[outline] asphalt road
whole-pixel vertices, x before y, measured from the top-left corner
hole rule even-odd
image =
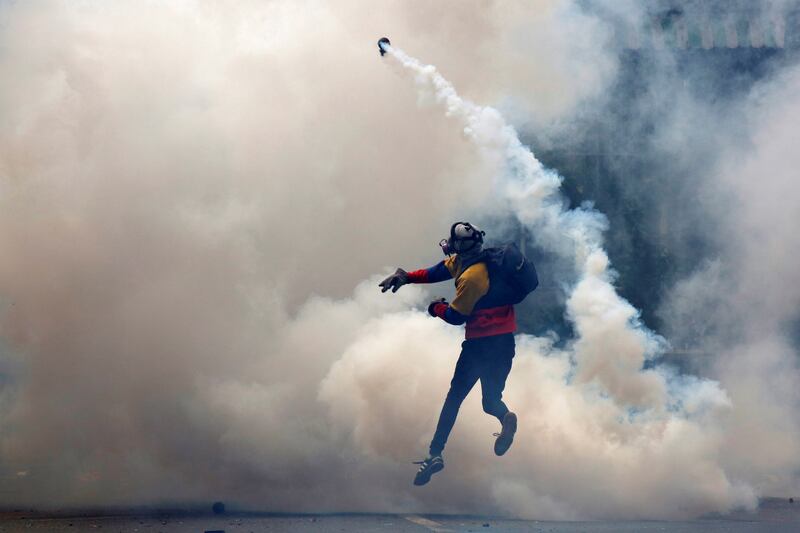
[[[529,521],[474,517],[402,515],[279,515],[248,513],[217,515],[209,514],[175,513],[170,514],[73,516],[18,512],[0,513],[0,532],[53,532],[58,531],[104,533],[189,533],[223,531],[227,533],[290,532],[310,531],[323,533],[340,532],[493,532],[582,533],[595,532],[652,533],[706,533],[729,532],[800,533],[800,504],[776,499],[765,501],[757,513],[740,512],[725,516],[711,517],[689,521],[609,521],[573,522]]]

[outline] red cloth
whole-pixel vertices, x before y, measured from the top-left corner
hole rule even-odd
[[[467,320],[465,338],[467,339],[497,335],[508,333],[512,333],[516,331],[516,323],[514,310],[513,306],[508,305],[473,311]]]
[[[428,283],[428,271],[425,269],[420,269],[407,273],[408,279],[411,283]]]

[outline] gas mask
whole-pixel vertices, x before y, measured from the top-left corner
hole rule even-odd
[[[442,239],[439,244],[444,254],[448,256],[455,254],[463,254],[475,251],[479,251],[482,245],[485,232],[468,222],[456,222],[451,227],[449,239]]]

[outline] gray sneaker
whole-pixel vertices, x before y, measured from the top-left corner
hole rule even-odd
[[[501,456],[505,454],[512,444],[517,427],[517,416],[512,412],[508,412],[503,419],[501,432],[493,435],[497,437],[495,442],[494,449],[496,455]]]
[[[432,475],[444,469],[444,463],[441,455],[431,456],[422,461],[412,463],[421,465],[414,479],[414,485],[421,486],[426,484],[429,482]]]

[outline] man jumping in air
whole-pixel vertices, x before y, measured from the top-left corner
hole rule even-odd
[[[517,417],[502,400],[502,395],[515,353],[514,333],[516,329],[514,309],[510,302],[517,303],[537,285],[535,270],[513,246],[514,253],[506,253],[507,262],[514,260],[510,278],[502,275],[502,254],[496,268],[490,268],[489,252],[500,249],[483,249],[484,232],[468,222],[457,222],[451,226],[450,237],[439,243],[448,258],[432,267],[411,272],[400,269],[379,284],[383,293],[390,289],[394,292],[407,283],[434,283],[455,278],[456,295],[451,304],[442,299],[432,301],[428,308],[429,314],[453,325],[466,324],[465,339],[430,447],[429,457],[417,464],[421,465],[414,480],[414,485],[423,485],[429,482],[431,476],[444,468],[442,454],[449,434],[454,424],[461,404],[477,381],[481,381],[483,411],[497,418],[502,425],[493,448],[497,456],[503,456],[512,444],[517,427]],[[515,269],[532,273],[533,280],[523,290],[512,288]]]

